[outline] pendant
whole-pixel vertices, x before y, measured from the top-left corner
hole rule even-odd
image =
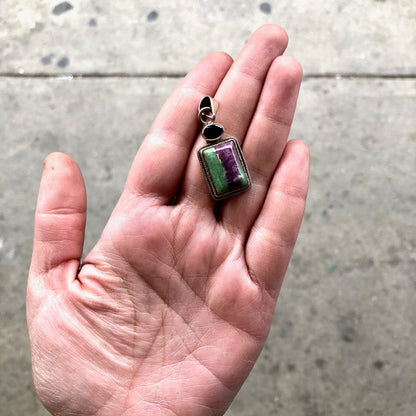
[[[216,104],[211,97],[207,96],[201,100],[199,107],[199,120],[205,125],[202,131],[202,135],[208,144],[198,150],[197,154],[207,183],[211,194],[214,200],[221,200],[248,190],[251,185],[251,180],[245,160],[240,146],[236,138],[230,137],[226,139],[222,139],[224,129],[222,125],[215,123],[215,116]]]

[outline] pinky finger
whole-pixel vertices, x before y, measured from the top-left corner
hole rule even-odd
[[[273,297],[277,298],[299,231],[304,212],[308,187],[309,173],[309,151],[305,143],[299,140],[292,140],[287,143],[271,184],[263,206],[254,224],[246,245],[246,258],[248,267],[254,280],[269,292]]]

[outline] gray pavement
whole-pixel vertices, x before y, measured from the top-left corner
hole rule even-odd
[[[32,388],[29,349],[25,319],[25,286],[31,251],[34,207],[43,158],[49,152],[59,150],[68,153],[80,164],[87,184],[89,209],[85,252],[95,243],[119,195],[133,156],[162,104],[184,73],[209,51],[224,50],[235,55],[254,29],[263,23],[276,22],[286,28],[290,36],[289,51],[303,64],[305,75],[291,137],[306,139],[311,149],[311,185],[306,215],[278,304],[270,336],[258,363],[226,416],[330,416],[371,415],[414,416],[416,409],[416,9],[414,0],[307,2],[303,0],[258,2],[150,1],[103,2],[2,0],[0,18],[0,416],[46,415]]]

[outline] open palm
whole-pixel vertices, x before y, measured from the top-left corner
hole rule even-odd
[[[308,150],[301,141],[287,141],[301,79],[301,68],[294,59],[282,55],[287,43],[286,33],[278,26],[264,26],[253,35],[234,63],[225,53],[209,55],[189,73],[163,107],[134,161],[123,193],[99,241],[79,268],[84,236],[86,203],[85,187],[78,166],[67,155],[55,153],[46,158],[36,213],[34,249],[28,285],[27,311],[35,385],[40,398],[49,411],[57,415],[222,415],[249,373],[265,342],[279,291],[296,240],[304,209],[308,179]],[[217,119],[225,128],[226,134],[239,138],[254,184],[249,191],[221,203],[211,200],[195,151],[204,144],[198,133],[197,106],[203,95],[214,95],[219,104]]]

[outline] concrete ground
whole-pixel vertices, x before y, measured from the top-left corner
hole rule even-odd
[[[205,54],[220,49],[235,55],[254,29],[267,22],[280,23],[290,35],[289,52],[303,64],[305,75],[291,136],[307,140],[311,150],[311,185],[306,215],[278,304],[270,337],[257,364],[226,416],[333,416],[369,415],[414,416],[416,412],[416,5],[415,0],[322,1],[288,0],[211,2],[207,1],[78,1],[2,0],[0,20],[0,416],[46,415],[32,388],[29,349],[25,318],[25,286],[31,251],[34,208],[43,159],[49,152],[57,150],[68,153],[80,164],[87,182],[89,211],[85,252],[96,241],[120,192],[131,161],[158,109],[184,74]]]

